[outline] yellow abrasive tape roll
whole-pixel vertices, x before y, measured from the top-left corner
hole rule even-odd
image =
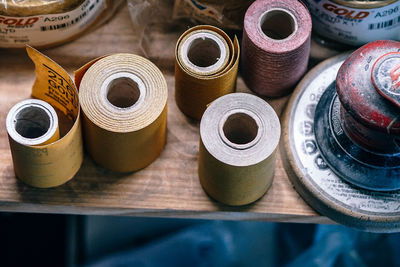
[[[176,46],[175,69],[175,96],[176,102],[181,111],[190,117],[199,120],[206,109],[207,105],[219,97],[226,94],[234,92],[238,67],[238,62],[240,50],[237,38],[235,37],[233,43],[226,33],[216,27],[204,25],[200,25],[187,30],[179,39]]]
[[[3,0],[0,4],[0,14],[4,15],[21,17],[22,16],[30,16],[46,14],[55,14],[69,11],[75,8],[86,0],[16,0]]]
[[[79,36],[96,25],[109,18],[115,9],[123,0],[117,0],[113,1],[109,0],[0,0],[0,48],[24,48],[26,44],[36,47],[48,47],[64,43],[73,39]]]
[[[6,124],[16,176],[25,183],[35,187],[46,188],[61,185],[73,177],[80,168],[83,158],[82,142],[78,93],[74,84],[66,71],[50,59],[31,47],[27,47],[28,54],[35,64],[36,70],[36,80],[32,90],[32,95],[35,99],[22,101],[14,106],[10,111],[7,117]],[[69,123],[70,127],[66,129],[60,129],[56,109]]]
[[[206,192],[216,200],[229,205],[245,205],[257,200],[269,189],[273,180],[277,145],[280,137],[280,125],[278,117],[272,107],[262,99],[254,95],[242,93],[233,93],[221,97],[214,101],[205,112],[200,122],[200,142],[198,171],[201,184]]]
[[[131,54],[114,54],[91,62],[75,73],[76,83],[79,87],[79,94],[83,116],[83,122],[85,146],[92,158],[100,165],[111,170],[122,172],[129,172],[138,170],[146,166],[156,159],[163,149],[166,139],[167,111],[167,101],[168,93],[166,81],[161,72],[153,63],[142,57]]]

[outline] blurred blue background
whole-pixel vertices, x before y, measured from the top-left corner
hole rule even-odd
[[[339,225],[326,225],[279,223],[234,221],[222,221],[101,216],[52,215],[44,214],[0,213],[0,234],[2,238],[0,253],[0,266],[86,266],[90,267],[133,266],[143,267],[162,266],[216,266],[220,267],[229,266],[302,266],[400,266],[400,234],[380,234],[364,232]]]
[[[193,266],[321,266],[400,266],[399,234],[380,234],[363,232],[339,225],[323,225],[255,222],[221,221],[197,221],[169,219],[144,219],[120,218],[118,223],[129,225],[129,220],[135,221],[130,227],[135,228],[133,236],[127,240],[127,246],[130,240],[140,237],[138,245],[132,244],[131,247],[94,260],[86,266]],[[91,236],[101,236],[102,229],[94,230],[91,220],[100,218],[88,218],[87,224],[93,231]],[[88,238],[91,247],[96,247],[101,241]],[[123,227],[110,231],[120,234]],[[107,221],[111,218],[102,218]],[[99,235],[93,233],[99,231]]]

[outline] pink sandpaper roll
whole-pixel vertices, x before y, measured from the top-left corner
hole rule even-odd
[[[305,6],[300,2],[296,0],[258,0],[251,5],[245,14],[243,37],[242,42],[241,73],[247,85],[250,89],[258,94],[271,97],[276,97],[288,94],[293,90],[295,85],[303,75],[307,69],[308,60],[310,51],[311,19],[309,12]]]

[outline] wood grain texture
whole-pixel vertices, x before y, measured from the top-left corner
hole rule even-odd
[[[0,123],[1,127],[0,138],[0,210],[6,211],[53,213],[119,215],[190,218],[242,220],[257,220],[295,222],[332,223],[328,218],[319,215],[306,204],[293,188],[283,168],[279,153],[273,185],[264,197],[252,204],[242,207],[231,207],[220,204],[209,198],[202,189],[198,179],[197,168],[199,141],[199,123],[188,119],[178,110],[174,98],[174,52],[176,40],[183,31],[172,28],[150,31],[144,42],[139,38],[140,34],[134,31],[126,8],[122,8],[110,22],[75,41],[56,48],[41,51],[60,64],[70,73],[92,59],[107,54],[122,52],[141,54],[146,51],[147,55],[162,71],[166,78],[169,90],[168,129],[167,145],[159,158],[148,167],[135,173],[125,174],[114,173],[97,166],[86,154],[82,167],[74,179],[62,186],[52,189],[37,189],[25,185],[15,178],[5,125],[5,120],[8,110],[16,103],[29,97],[34,80],[34,67],[28,58],[25,51],[16,51],[0,50]],[[268,101],[279,114],[286,104],[288,97]],[[240,76],[237,83],[237,91],[249,92]],[[149,43],[150,47],[143,49],[141,43]]]

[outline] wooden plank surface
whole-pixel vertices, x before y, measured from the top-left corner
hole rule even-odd
[[[273,185],[265,196],[253,204],[242,207],[229,207],[218,203],[209,198],[202,189],[197,176],[197,160],[199,141],[199,123],[189,120],[178,109],[173,98],[174,84],[174,53],[175,43],[182,31],[175,28],[168,28],[150,32],[145,42],[141,41],[138,33],[134,31],[126,8],[122,8],[111,21],[77,40],[62,46],[41,51],[71,72],[94,58],[110,53],[127,52],[143,55],[143,52],[161,69],[167,80],[169,92],[168,129],[167,145],[159,158],[148,167],[135,173],[125,174],[114,173],[97,166],[87,155],[80,170],[74,179],[62,186],[52,189],[37,189],[24,185],[15,178],[5,125],[5,119],[8,111],[15,103],[29,97],[34,78],[34,67],[24,51],[16,51],[0,50],[0,123],[1,127],[0,138],[0,211],[85,214],[122,215],[240,220],[258,220],[296,222],[330,223],[330,220],[317,214],[305,203],[293,188],[283,168],[279,154]],[[287,101],[288,97],[268,101],[280,115]],[[236,90],[243,92],[249,92],[239,76]],[[146,48],[140,47],[143,42],[152,45]]]

